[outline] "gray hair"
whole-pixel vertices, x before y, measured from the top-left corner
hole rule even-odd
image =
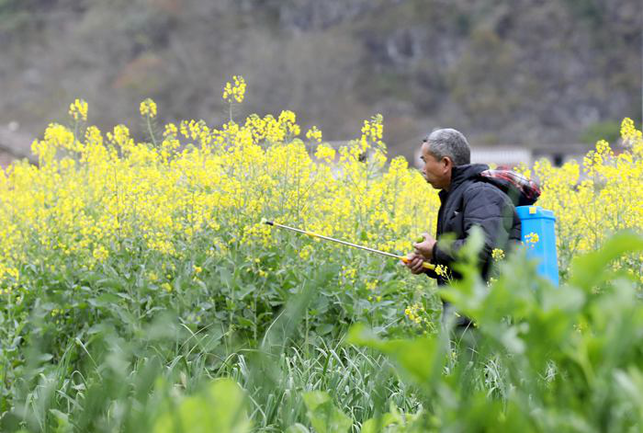
[[[455,166],[470,164],[470,147],[468,141],[462,133],[454,129],[447,128],[445,129],[439,129],[435,130],[427,137],[423,141],[429,145],[429,151],[438,161],[445,157],[449,157]]]

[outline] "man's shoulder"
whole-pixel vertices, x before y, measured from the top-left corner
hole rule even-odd
[[[464,193],[467,194],[476,194],[482,192],[488,192],[494,194],[499,193],[504,194],[499,188],[487,182],[482,179],[472,179],[465,184]]]
[[[507,202],[511,202],[511,201],[507,194],[496,186],[481,179],[477,179],[469,182],[463,192],[464,198],[466,200],[486,200]]]

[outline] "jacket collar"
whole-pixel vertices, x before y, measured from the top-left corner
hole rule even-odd
[[[459,185],[468,180],[476,177],[483,171],[487,170],[489,167],[485,164],[468,164],[464,165],[456,166],[452,168],[451,183],[449,190],[452,191],[458,187]]]
[[[451,191],[455,190],[459,185],[468,180],[476,177],[483,171],[487,170],[489,167],[485,164],[465,164],[467,165],[454,166],[452,169],[451,182],[449,191],[443,190],[439,192],[440,201],[444,201]]]

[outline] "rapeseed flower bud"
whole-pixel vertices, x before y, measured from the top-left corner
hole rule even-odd
[[[316,148],[315,157],[321,161],[330,162],[334,161],[336,154],[336,150],[329,145],[321,145]]]
[[[322,138],[322,131],[320,130],[315,126],[314,126],[306,133],[306,137],[308,140],[315,141],[321,144]]]
[[[232,104],[233,100],[239,103],[243,102],[245,94],[246,88],[246,84],[244,78],[241,76],[233,76],[234,84],[227,82],[223,90],[223,99]]]
[[[279,124],[286,134],[294,137],[298,136],[300,133],[300,127],[296,123],[296,114],[289,110],[285,110],[280,113],[278,120]]]
[[[643,140],[642,132],[636,129],[633,120],[629,118],[625,118],[621,124],[620,134],[624,141],[633,142],[639,141]]]
[[[448,269],[445,265],[439,264],[437,266],[436,264],[435,270],[436,274],[443,277],[447,277],[448,275]]]
[[[143,117],[148,117],[152,118],[156,117],[157,113],[157,105],[152,99],[148,98],[141,102],[139,108],[140,112]]]
[[[165,125],[165,128],[163,134],[164,137],[176,137],[178,134],[178,130],[177,126],[173,123],[168,123],[170,124]]]
[[[87,102],[82,99],[77,99],[72,103],[70,105],[69,110],[69,114],[74,120],[79,121],[79,120],[86,121],[87,119],[88,106]]]
[[[537,233],[533,232],[529,233],[530,234],[525,235],[525,242],[529,244],[534,244],[538,242],[539,240],[539,236]]]
[[[301,249],[299,253],[299,257],[304,261],[309,259],[313,251],[313,247],[310,245],[306,245]]]
[[[404,312],[406,317],[412,322],[416,325],[421,325],[424,323],[428,323],[428,319],[424,315],[426,312],[423,306],[418,303],[414,303],[416,304],[411,305],[406,308]]]
[[[94,248],[92,255],[97,261],[101,262],[105,260],[109,257],[109,253],[107,249],[103,246],[102,245],[98,245],[98,246]]]

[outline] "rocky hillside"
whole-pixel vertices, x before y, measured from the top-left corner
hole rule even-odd
[[[202,118],[212,122],[223,121],[228,114],[219,97],[224,82],[236,73],[246,76],[249,97],[236,114],[277,112],[285,108],[296,110],[305,126],[317,123],[330,141],[356,136],[362,120],[377,112],[384,114],[388,145],[394,152],[408,155],[423,134],[437,126],[452,126],[463,129],[474,142],[523,144],[591,141],[596,134],[609,135],[623,116],[641,118],[641,16],[639,0],[515,0],[511,2],[490,0],[53,0],[0,0],[0,125],[15,121],[33,131],[40,131],[49,120],[65,120],[67,105],[77,96],[89,101],[91,120],[106,128],[130,118],[127,125],[136,130],[138,102],[148,96],[158,101],[161,119]]]

